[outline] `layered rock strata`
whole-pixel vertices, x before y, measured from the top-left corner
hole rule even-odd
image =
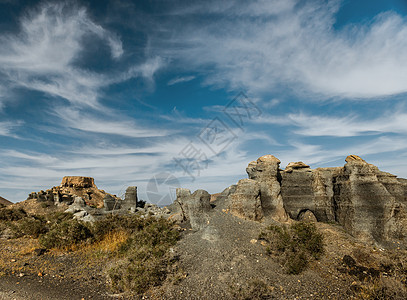
[[[259,220],[271,218],[277,221],[287,221],[287,215],[292,219],[296,220],[303,219],[327,222],[338,222],[351,234],[363,240],[374,242],[384,245],[395,240],[406,242],[407,232],[407,180],[399,178],[392,174],[380,171],[376,166],[368,163],[361,158],[355,155],[348,156],[344,167],[312,169],[303,162],[293,162],[288,164],[284,171],[279,168],[280,161],[272,155],[266,155],[250,163],[246,169],[249,179],[239,181],[233,193],[226,197],[232,214],[252,220]]]
[[[90,177],[72,176],[67,176],[63,178],[60,186],[56,186],[52,188],[45,191],[35,192],[31,193],[28,197],[28,199],[36,199],[40,202],[46,202],[44,201],[53,202],[57,205],[60,203],[72,204],[77,196],[81,197],[85,201],[86,205],[93,207],[100,208],[104,207],[104,199],[106,195],[108,195],[115,199],[119,199],[118,198],[103,191],[98,189],[94,182],[94,179]]]

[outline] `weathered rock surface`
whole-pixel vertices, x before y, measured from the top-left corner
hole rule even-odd
[[[256,161],[250,162],[246,170],[250,179],[257,181],[260,185],[260,198],[263,215],[268,217],[269,216],[278,221],[287,221],[287,215],[284,209],[280,186],[281,178],[279,166],[280,160],[271,155],[266,155],[261,157]],[[239,183],[237,188],[239,190]]]
[[[135,186],[131,186],[127,188],[125,194],[125,198],[122,203],[122,208],[126,210],[133,209],[133,210],[137,207],[139,207],[144,206],[139,203],[137,193],[137,187]]]
[[[285,171],[286,172],[291,172],[293,170],[300,170],[309,171],[306,169],[310,169],[310,166],[300,161],[301,162],[291,162],[286,166]]]
[[[293,219],[297,219],[301,212],[308,210],[312,211],[319,221],[335,221],[335,217],[333,201],[333,184],[332,180],[336,172],[339,172],[339,168],[321,168],[314,170],[303,168],[305,169],[289,169],[288,172],[285,170],[281,172],[282,179],[281,188],[282,198],[283,196],[284,207],[289,215]]]
[[[235,191],[229,196],[230,204],[230,211],[235,215],[252,220],[258,221],[263,218],[263,211],[260,198],[261,196],[260,183],[252,179],[241,179],[238,183]]]
[[[104,199],[107,194],[116,199],[118,198],[103,191],[98,189],[94,182],[94,179],[90,177],[72,176],[64,177],[60,186],[56,186],[52,188],[45,191],[34,192],[29,195],[28,199],[36,199],[40,202],[46,202],[44,201],[52,202],[57,205],[60,203],[72,204],[76,196],[81,197],[85,201],[86,205],[94,207],[101,208],[104,206]]]
[[[177,188],[176,192],[177,196],[177,200],[176,201],[179,206],[179,213],[184,221],[189,221],[192,229],[197,230],[201,229],[208,224],[208,216],[207,214],[211,211],[212,207],[210,203],[211,195],[207,191],[203,190],[196,190],[192,195],[189,189],[181,188]]]
[[[62,187],[78,189],[85,188],[89,188],[96,187],[94,183],[94,179],[92,177],[72,176],[65,176],[62,181],[61,186]]]
[[[334,183],[334,205],[336,208],[336,220],[355,236],[365,240],[373,240],[383,244],[390,242],[395,239],[405,239],[407,235],[407,229],[404,225],[406,211],[404,201],[404,192],[405,186],[393,175],[385,172],[381,172],[376,166],[366,163],[363,159],[353,156],[348,156],[346,160],[347,162],[339,174],[333,179]]]
[[[357,155],[347,156],[345,167],[322,168],[314,169],[302,162],[289,163],[284,171],[279,168],[280,160],[271,155],[265,155],[254,161],[250,162],[246,170],[249,178],[241,180],[235,185],[228,188],[214,198],[214,203],[226,203],[228,208],[233,215],[250,220],[259,221],[270,219],[282,222],[292,219],[299,220],[330,222],[339,222],[348,232],[362,240],[379,244],[385,246],[396,241],[407,244],[407,180],[379,170],[376,166],[368,163]],[[190,191],[186,189],[177,189],[178,220],[191,222],[192,227],[199,229],[205,222],[205,216],[210,210],[210,196],[204,191],[200,190],[191,195]]]

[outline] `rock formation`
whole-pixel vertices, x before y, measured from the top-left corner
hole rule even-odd
[[[197,190],[192,195],[189,189],[181,188],[177,188],[176,192],[177,194],[177,198],[176,202],[179,206],[175,208],[176,213],[180,214],[180,219],[184,221],[189,221],[192,229],[199,230],[207,224],[207,214],[212,208],[210,203],[211,195],[207,191],[203,190]]]
[[[224,202],[233,215],[255,221],[271,220],[283,222],[290,219],[309,221],[336,222],[343,226],[350,234],[364,241],[376,243],[382,246],[389,246],[394,242],[400,242],[407,245],[407,180],[399,178],[392,174],[380,171],[376,166],[368,163],[358,156],[350,155],[345,159],[346,163],[343,167],[324,168],[312,169],[303,162],[293,162],[288,164],[284,171],[279,168],[280,161],[272,155],[265,155],[254,161],[250,162],[246,170],[248,174],[249,179],[240,180],[237,184],[226,189],[216,197],[215,203]],[[209,194],[205,191],[199,190],[192,194],[188,189],[177,189],[177,201],[179,209],[180,220],[189,221],[194,229],[198,229],[205,224],[205,215],[211,210]]]
[[[34,192],[29,195],[28,199],[36,199],[40,202],[48,201],[49,202],[54,202],[56,205],[60,203],[72,204],[76,196],[78,196],[82,198],[88,206],[100,208],[104,206],[104,199],[106,195],[110,195],[113,199],[118,199],[118,198],[103,191],[98,189],[94,182],[94,179],[90,177],[70,176],[64,177],[60,186],[57,186],[47,190],[46,191]]]
[[[230,202],[230,209],[233,214],[241,217],[257,221],[261,220],[263,217],[263,210],[260,197],[261,197],[261,190],[259,182],[252,179],[241,179],[238,183],[235,191],[229,196]]]
[[[246,170],[250,179],[257,181],[260,186],[260,195],[261,207],[262,207],[264,216],[271,217],[278,221],[287,221],[287,215],[283,206],[283,201],[281,193],[281,178],[279,168],[280,160],[271,155],[266,155],[259,158],[255,161],[250,162]],[[236,189],[239,190],[239,183]]]
[[[99,217],[109,213],[118,214],[138,213],[141,217],[152,216],[169,218],[171,212],[166,208],[161,208],[153,204],[145,204],[144,200],[139,201],[137,195],[137,186],[132,186],[127,188],[124,200],[114,195],[110,194],[98,189],[94,182],[94,179],[90,177],[68,176],[63,178],[61,185],[52,188],[45,191],[35,192],[31,193],[27,200],[34,200],[34,202],[52,202],[56,205],[65,204],[69,207],[65,211],[73,214],[76,219],[88,222],[92,222]]]
[[[345,167],[312,169],[303,162],[297,162],[289,163],[284,171],[279,169],[279,160],[273,156],[265,155],[250,163],[246,169],[250,180],[240,180],[235,191],[229,197],[231,213],[247,218],[255,220],[266,218],[270,217],[277,221],[283,221],[286,213],[293,220],[306,219],[327,222],[338,222],[351,234],[366,241],[372,241],[384,245],[396,239],[406,242],[407,232],[407,179],[399,179],[394,175],[381,171],[375,166],[368,163],[358,156],[354,155],[347,156]]]

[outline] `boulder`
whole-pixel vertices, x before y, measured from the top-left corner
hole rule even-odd
[[[310,173],[310,166],[300,161],[301,162],[290,162],[286,167],[284,171],[287,172],[292,172],[294,170],[309,171]]]
[[[304,210],[306,211],[303,211],[299,214],[298,219],[299,221],[308,222],[314,223],[317,222],[317,219],[312,211],[308,210]]]

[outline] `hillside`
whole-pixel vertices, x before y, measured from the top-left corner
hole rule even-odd
[[[3,206],[7,206],[13,204],[11,201],[9,201],[6,199],[0,196],[0,207]]]

